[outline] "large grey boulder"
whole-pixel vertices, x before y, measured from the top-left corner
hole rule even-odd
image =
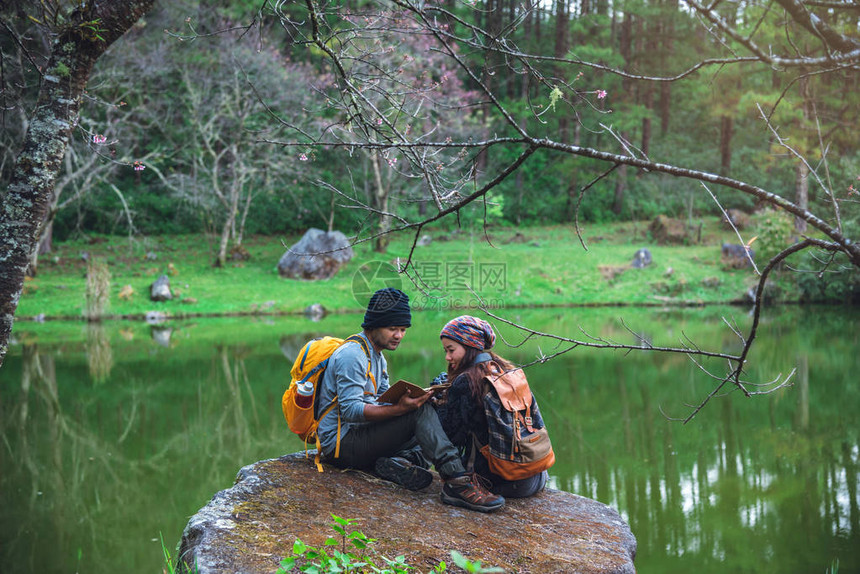
[[[738,244],[722,243],[721,248],[721,262],[725,267],[733,269],[741,269],[752,266],[752,261],[755,257],[755,251],[743,245]]]
[[[441,483],[437,476],[431,486],[415,493],[364,473],[339,470],[325,464],[323,473],[316,472],[312,450],[307,460],[303,452],[263,461],[242,468],[233,487],[220,492],[190,520],[184,531],[179,556],[186,568],[195,563],[199,574],[274,573],[284,556],[290,555],[295,539],[320,548],[331,534],[331,514],[359,520],[353,527],[376,539],[375,550],[386,557],[404,555],[407,563],[424,573],[443,560],[450,564],[450,550],[456,550],[471,560],[481,560],[483,565],[503,567],[506,572],[553,573],[634,573],[636,541],[627,524],[615,510],[594,500],[550,488],[528,499],[509,499],[502,510],[488,515],[443,504],[439,498]]]
[[[631,263],[631,267],[636,268],[643,268],[651,264],[653,259],[650,251],[646,247],[641,249],[637,250],[635,254]]]
[[[170,300],[172,299],[172,294],[170,288],[170,282],[167,275],[162,275],[150,285],[150,298],[152,301],[159,302]]]
[[[312,227],[305,234],[300,241],[290,247],[280,260],[277,267],[280,276],[284,277],[309,280],[329,279],[335,275],[341,267],[351,260],[354,254],[348,240],[344,234],[338,231],[326,232]]]

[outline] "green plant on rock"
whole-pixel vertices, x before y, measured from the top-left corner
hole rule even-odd
[[[478,560],[473,562],[465,558],[459,552],[451,550],[452,559],[457,566],[469,573],[482,574],[486,574],[504,572],[503,568],[493,567],[483,567],[480,560]]]
[[[325,548],[318,548],[307,545],[299,539],[293,543],[292,556],[284,557],[276,573],[283,574],[297,570],[312,574],[362,572],[370,571],[374,572],[397,574],[408,572],[411,568],[405,564],[403,555],[391,560],[383,558],[388,567],[379,569],[370,556],[358,554],[354,551],[366,552],[375,541],[359,531],[346,532],[348,528],[356,519],[345,519],[332,514],[333,522],[330,527],[341,537],[328,537],[323,546],[331,549],[329,553]],[[340,549],[332,548],[340,545]]]
[[[294,542],[291,556],[287,556],[281,562],[276,574],[285,574],[296,571],[314,574],[355,573],[404,574],[415,569],[407,564],[403,555],[392,559],[379,555],[372,557],[364,552],[368,551],[376,555],[371,546],[377,541],[356,530],[347,532],[354,519],[345,519],[332,514],[333,522],[330,527],[340,536],[327,538],[322,549],[307,545],[298,538]],[[483,574],[503,572],[500,568],[482,566],[480,561],[470,561],[456,551],[451,551],[452,560],[457,566],[470,573]],[[433,574],[443,574],[448,571],[446,563],[442,561],[429,572]]]

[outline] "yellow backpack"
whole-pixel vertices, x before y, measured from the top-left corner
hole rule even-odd
[[[291,383],[282,398],[282,409],[289,428],[304,441],[306,456],[308,442],[315,440],[317,451],[315,462],[319,472],[323,472],[320,462],[320,442],[316,432],[321,420],[334,409],[337,403],[337,395],[325,408],[320,408],[318,391],[320,382],[333,352],[342,345],[349,342],[354,342],[359,344],[367,357],[367,374],[376,389],[376,382],[371,371],[370,352],[366,341],[362,336],[354,335],[344,339],[328,336],[310,341],[302,347],[291,369]],[[306,407],[297,403],[299,387],[309,382],[313,385],[312,400]],[[338,413],[338,437],[335,450],[335,458],[339,457],[341,422]]]

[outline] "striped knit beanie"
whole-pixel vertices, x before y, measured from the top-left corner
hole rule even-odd
[[[448,338],[458,342],[466,346],[474,348],[478,350],[487,350],[492,348],[495,343],[495,335],[491,326],[487,321],[471,316],[465,315],[456,318],[448,322],[443,328],[440,334],[440,338]]]

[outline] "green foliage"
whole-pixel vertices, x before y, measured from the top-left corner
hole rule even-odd
[[[428,267],[438,269],[440,281],[446,282],[447,266],[470,261],[474,284],[482,295],[502,305],[651,304],[666,295],[665,281],[685,285],[677,300],[703,303],[726,302],[744,291],[748,273],[720,268],[720,243],[737,241],[732,231],[720,228],[716,217],[701,218],[704,226],[700,245],[653,247],[654,264],[642,270],[627,269],[609,284],[599,269],[603,266],[628,266],[637,248],[652,245],[647,235],[648,221],[605,224],[583,223],[581,228],[588,252],[582,248],[573,225],[492,227],[485,231],[481,225],[472,229],[428,228],[423,231],[435,241],[412,252],[413,262],[426,274]],[[332,311],[359,310],[361,306],[352,295],[352,280],[363,264],[376,264],[380,259],[367,243],[355,245],[355,257],[332,279],[320,282],[280,279],[275,268],[286,247],[298,241],[298,235],[248,237],[244,243],[252,258],[215,269],[210,264],[216,238],[190,234],[129,242],[127,238],[110,238],[93,244],[85,238],[56,244],[51,257],[42,259],[39,275],[31,281],[18,306],[18,316],[78,317],[85,294],[85,265],[78,256],[82,250],[105,260],[112,274],[111,313],[117,316],[141,316],[154,308],[176,318],[191,314],[267,314],[298,313],[316,301]],[[441,305],[468,304],[469,294],[449,284],[442,302],[420,295],[404,277],[402,282],[419,307],[437,308]],[[165,272],[170,274],[174,300],[153,304],[146,295],[152,281]],[[500,265],[505,270],[504,285],[482,285],[479,271],[482,264]],[[411,236],[393,237],[385,261],[409,256],[413,241]],[[774,278],[790,299],[797,299],[793,275]],[[721,289],[704,288],[703,279],[714,276],[720,279]],[[126,284],[133,288],[135,295],[122,300],[117,294]],[[675,270],[668,281],[664,274],[669,266]],[[325,301],[320,300],[321,287],[325,292]],[[189,297],[197,302],[182,302]]]
[[[291,556],[285,557],[281,562],[276,574],[286,574],[290,572],[297,571],[313,574],[356,573],[372,572],[378,574],[404,574],[416,569],[407,564],[403,555],[391,559],[377,554],[372,547],[376,540],[369,538],[362,532],[356,530],[348,531],[355,519],[347,519],[331,514],[334,521],[330,526],[340,538],[330,537],[324,543],[324,548],[318,548],[307,545],[298,538],[294,542]],[[471,561],[462,556],[459,552],[452,550],[451,555],[453,562],[468,573],[485,574],[505,572],[500,568],[482,566],[480,561]],[[447,572],[446,562],[442,561],[432,569],[432,573],[441,574]],[[340,549],[333,548],[339,545]]]
[[[495,567],[483,567],[480,560],[474,562],[470,561],[461,555],[459,552],[452,550],[451,553],[452,559],[457,566],[469,573],[479,574],[504,572],[504,569]]]
[[[804,300],[856,304],[860,303],[860,271],[841,255],[830,261],[831,254],[821,253],[814,251],[806,251],[800,256],[800,261],[797,265],[803,272],[797,275],[798,287]]]
[[[550,91],[549,98],[549,102],[548,107],[554,112],[556,108],[556,103],[562,98],[563,94],[560,89],[556,86]]]
[[[790,245],[794,231],[793,219],[786,213],[767,208],[757,219],[756,228],[757,241],[754,248],[756,252],[756,259],[760,266],[765,264],[771,259]]]
[[[188,570],[182,570],[171,554],[169,549],[165,545],[162,533],[159,531],[159,538],[164,559],[164,568],[163,570],[165,574],[177,574],[181,571],[184,572],[188,572]],[[190,574],[196,574],[198,571],[198,567],[195,563],[190,571]]]
[[[408,567],[404,565],[402,556],[393,560],[383,559],[390,567],[380,571],[370,556],[359,553],[370,550],[375,540],[369,538],[360,531],[347,531],[347,529],[356,519],[345,519],[332,514],[334,522],[330,525],[340,538],[330,537],[325,541],[324,548],[317,548],[307,545],[298,538],[294,542],[291,556],[284,557],[276,573],[281,574],[296,570],[313,574],[330,573],[364,572],[369,565],[376,572],[395,574],[408,571]],[[332,547],[340,545],[340,550]],[[325,550],[330,547],[331,553]]]

